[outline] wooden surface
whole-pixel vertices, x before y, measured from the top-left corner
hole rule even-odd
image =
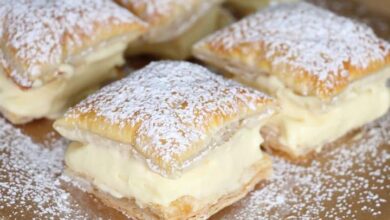
[[[358,0],[358,2],[364,5],[370,10],[376,13],[381,14],[385,16],[389,16],[390,14],[390,1],[388,0]]]
[[[390,219],[390,145],[386,144],[390,142],[390,115],[378,122],[373,123],[371,127],[358,132],[343,139],[334,146],[328,147],[311,162],[299,164],[292,164],[280,158],[274,158],[276,167],[275,176],[268,181],[261,183],[253,193],[234,205],[225,209],[211,219],[304,219],[337,219]],[[30,196],[23,194],[23,190],[28,191],[25,186],[20,187],[18,192],[11,191],[16,188],[9,187],[14,181],[19,172],[24,172],[23,167],[18,165],[19,170],[14,170],[15,176],[4,173],[9,169],[5,163],[10,150],[6,147],[0,148],[0,219],[47,219],[51,218],[56,219],[128,219],[124,215],[113,209],[105,206],[93,196],[81,190],[69,182],[67,178],[60,173],[56,173],[54,179],[60,183],[46,190],[63,190],[60,198],[51,197],[52,192],[37,192],[37,196]],[[362,20],[372,26],[381,37],[390,40],[390,0],[375,0],[365,1],[368,7],[346,0],[334,1],[313,0],[311,1],[335,11],[340,14]],[[66,148],[66,142],[61,142],[61,138],[53,132],[50,120],[40,120],[29,124],[9,129],[12,136],[19,128],[25,136],[33,138],[31,143],[42,149],[42,153],[48,153],[44,149],[52,151],[54,147]],[[149,58],[137,58],[128,63],[137,68],[148,62]],[[16,205],[2,204],[9,196],[14,196]],[[41,197],[49,199],[46,203],[38,202],[39,193],[43,193]],[[30,177],[46,174],[44,173],[29,173]],[[38,207],[42,204],[59,208]],[[57,165],[61,166],[63,161],[55,161]],[[60,207],[63,202],[66,207]],[[24,143],[30,143],[27,139]],[[39,190],[45,189],[39,186]]]

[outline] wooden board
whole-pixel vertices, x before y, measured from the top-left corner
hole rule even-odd
[[[387,116],[347,136],[332,146],[329,146],[311,162],[295,164],[274,156],[274,173],[270,180],[259,184],[256,190],[239,202],[213,216],[213,220],[226,219],[335,219],[390,219],[390,214],[390,112]],[[129,219],[121,213],[104,205],[93,196],[81,190],[84,187],[75,186],[63,172],[63,153],[68,142],[57,135],[51,127],[52,121],[41,120],[22,126],[14,127],[0,117],[0,219],[108,219]],[[373,1],[369,1],[370,9],[350,1],[312,0],[312,2],[331,9],[338,13],[362,20],[372,26],[381,37],[390,40],[390,21],[385,8],[378,13],[372,10]],[[142,57],[130,60],[129,65],[138,68],[149,62],[149,58]],[[374,0],[383,3],[383,7],[388,7],[389,0]]]

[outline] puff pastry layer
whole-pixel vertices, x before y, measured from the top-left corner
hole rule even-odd
[[[34,118],[45,117],[52,113],[57,113],[63,107],[50,107],[55,105],[59,96],[65,100],[85,88],[109,78],[100,72],[110,73],[114,66],[124,63],[121,56],[128,43],[136,38],[146,30],[146,24],[121,7],[108,0],[57,1],[35,0],[18,0],[13,2],[6,1],[0,2],[0,14],[2,22],[0,29],[0,73],[3,78],[0,95],[2,111],[11,116],[14,122],[24,122]],[[44,106],[41,111],[38,106],[30,111],[31,113],[16,111],[11,96],[20,103],[19,109],[30,105],[20,100],[40,99],[40,106]],[[94,74],[99,80],[86,81],[76,86],[69,86],[76,78]],[[100,62],[105,62],[105,66],[101,68],[94,68]],[[60,85],[59,92],[56,86]]]
[[[233,74],[236,79],[275,96],[280,102],[282,109],[281,114],[273,119],[273,125],[267,128],[267,144],[284,151],[294,157],[305,155],[312,150],[320,150],[322,145],[338,138],[347,132],[383,115],[389,107],[389,90],[386,86],[386,81],[389,77],[390,45],[385,41],[377,37],[369,27],[306,3],[295,3],[276,6],[266,9],[246,18],[239,22],[206,38],[194,46],[194,54],[201,59],[225,71]]]
[[[135,201],[136,207],[133,209],[134,202],[129,202],[127,212],[137,210],[133,217],[139,217],[139,212],[151,212],[156,219],[170,219],[178,215],[182,220],[192,216],[208,216],[246,194],[254,185],[270,171],[270,160],[262,154],[259,147],[262,142],[260,129],[268,118],[275,112],[275,103],[273,99],[255,90],[213,74],[201,66],[185,62],[166,62],[153,63],[123,79],[104,88],[69,110],[62,119],[57,120],[54,124],[55,129],[68,138],[76,142],[70,146],[66,154],[66,163],[69,169],[77,175],[89,180],[99,192],[110,196],[109,202],[118,203],[122,201]],[[230,194],[235,195],[224,202],[219,201]]]

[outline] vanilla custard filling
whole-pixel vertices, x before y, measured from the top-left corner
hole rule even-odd
[[[103,81],[112,77],[109,73],[115,65],[120,65],[124,63],[122,52],[126,49],[127,42],[120,41],[91,52],[87,56],[82,59],[82,64],[76,67],[71,65],[64,64],[59,67],[64,73],[64,77],[53,81],[41,87],[26,90],[22,90],[9,79],[5,76],[0,67],[0,108],[6,111],[5,113],[10,113],[19,117],[33,118],[50,117],[55,117],[62,112],[69,103],[71,97],[75,95],[80,95],[81,92],[87,88],[98,84]]]
[[[390,90],[385,83],[390,77],[390,67],[388,67],[363,79],[357,81],[348,86],[346,90],[327,103],[315,97],[305,97],[296,94],[286,87],[278,80],[273,76],[261,76],[257,78],[255,86],[267,91],[276,97],[282,106],[280,114],[271,119],[270,124],[276,126],[279,134],[279,141],[284,147],[289,149],[284,149],[297,156],[306,153],[314,148],[319,151],[324,144],[339,138],[352,129],[357,128],[385,114],[388,110],[390,106]]]
[[[165,206],[169,206],[170,203],[184,196],[190,196],[201,201],[212,202],[216,200],[227,193],[237,190],[247,183],[257,174],[258,170],[250,168],[255,164],[260,162],[263,156],[259,147],[262,142],[262,139],[259,133],[259,125],[254,128],[243,127],[226,142],[213,150],[198,163],[191,168],[184,171],[180,177],[173,179],[163,177],[153,172],[140,160],[121,152],[117,146],[112,146],[106,147],[89,144],[82,145],[75,142],[71,144],[66,153],[65,159],[67,165],[70,170],[85,176],[93,181],[93,184],[101,190],[106,192],[117,198],[135,198],[139,205],[152,203]]]

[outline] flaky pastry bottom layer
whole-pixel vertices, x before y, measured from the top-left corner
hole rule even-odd
[[[243,127],[237,130],[235,134],[228,140],[208,152],[192,165],[175,178],[164,177],[152,171],[146,163],[145,159],[137,157],[127,150],[129,146],[122,146],[118,143],[105,143],[104,140],[97,136],[89,138],[89,144],[80,144],[74,141],[69,147],[65,156],[65,162],[69,168],[79,173],[90,176],[94,181],[94,185],[118,198],[129,197],[135,197],[139,203],[147,204],[152,203],[168,206],[173,201],[183,196],[191,196],[203,201],[215,200],[227,192],[235,189],[252,177],[255,173],[245,173],[246,169],[256,163],[262,160],[263,155],[259,147],[262,141],[259,131],[259,126],[253,127]],[[203,188],[206,183],[208,188]]]
[[[175,178],[164,177],[152,171],[143,160],[128,153],[117,144],[105,142],[98,137],[89,140],[92,144],[82,144],[75,142],[71,144],[66,153],[65,160],[68,169],[89,180],[92,185],[102,192],[106,193],[112,197],[111,201],[122,201],[133,200],[141,210],[148,210],[159,219],[170,219],[174,217],[182,218],[201,215],[210,215],[242,196],[255,185],[254,179],[257,180],[265,174],[270,172],[270,159],[260,151],[260,146],[262,139],[259,132],[262,124],[257,125],[245,126],[237,130],[235,134],[223,143],[211,150],[197,162],[187,169],[183,171],[181,175]],[[234,196],[229,202],[219,202],[227,196],[239,190],[241,192],[238,196]],[[140,218],[138,213],[131,209],[130,214]],[[213,206],[215,211],[208,211]],[[240,190],[245,186],[245,191]]]
[[[154,204],[141,205],[136,202],[136,198],[116,198],[94,186],[88,187],[89,192],[99,198],[108,206],[121,211],[129,217],[141,220],[147,219],[150,220],[157,220],[166,219],[179,220],[190,219],[194,220],[199,219],[206,219],[226,207],[243,198],[251,191],[252,191],[259,182],[267,178],[271,173],[271,158],[266,154],[262,159],[248,169],[255,171],[256,175],[247,182],[243,183],[241,187],[222,196],[216,201],[209,203],[201,203],[196,199],[192,197],[183,197],[172,202],[170,206],[166,207]],[[76,178],[90,183],[93,181],[84,175],[75,172],[67,168],[67,174]]]

